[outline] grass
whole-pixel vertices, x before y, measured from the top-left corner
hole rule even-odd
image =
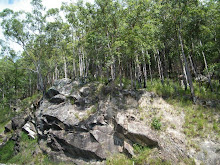
[[[107,159],[106,164],[107,165],[133,165],[133,161],[132,160],[127,158],[125,155],[121,154],[119,154],[112,156],[112,157]]]
[[[0,134],[4,132],[5,129],[5,125],[10,121],[4,121],[6,122],[0,123]]]
[[[15,142],[11,140],[10,140],[1,148],[0,149],[0,162],[3,163],[7,163],[13,156],[14,152],[14,148]]]
[[[38,145],[37,143],[37,139],[33,139],[29,138],[29,137],[26,133],[22,132],[21,131],[20,144],[20,152],[16,155],[14,155],[4,163],[13,164],[34,164],[38,165],[42,164],[47,165],[51,165],[58,164],[53,162],[48,158],[48,156],[42,153],[41,152],[37,154],[33,154],[33,153]],[[9,152],[7,149],[6,153]]]
[[[215,117],[216,109],[210,108],[206,108],[199,105],[187,105],[189,106],[185,106],[185,114],[184,133],[189,137],[198,137],[207,138],[209,134],[210,134],[213,132],[217,135],[216,138],[220,139],[220,123],[217,123],[217,119]]]
[[[23,132],[21,132],[20,143],[20,152],[16,155],[14,155],[14,148],[15,142],[11,140],[6,143],[7,144],[3,146],[5,147],[0,148],[0,163],[13,164],[22,165],[27,164],[46,165],[67,165],[72,163],[65,163],[61,162],[61,163],[51,161],[48,157],[48,156],[40,152],[37,154],[33,154],[33,153],[38,145],[37,143],[37,139],[33,139],[29,138],[27,134]]]
[[[218,139],[220,138],[220,123],[219,123],[217,118],[215,117],[217,112],[219,114],[220,111],[218,106],[214,108],[205,107],[201,105],[194,105],[190,99],[190,93],[189,89],[186,91],[177,84],[168,80],[164,81],[166,82],[163,86],[159,80],[154,80],[152,85],[149,84],[147,90],[152,91],[165,98],[167,102],[173,105],[177,110],[179,109],[183,110],[185,114],[184,133],[189,137],[200,137],[204,138],[207,137],[210,132],[214,132],[216,134]],[[212,92],[204,87],[199,87],[198,84],[194,83],[195,93],[196,97],[201,98],[206,100],[219,99],[220,101],[220,96],[215,93]]]
[[[107,160],[107,165],[134,165],[132,164],[139,165],[147,164],[152,165],[170,165],[170,162],[163,160],[158,156],[157,157],[158,153],[159,152],[154,149],[148,148],[149,147],[144,147],[138,144],[134,144],[133,146],[135,155],[131,158],[130,159],[125,156],[126,155],[119,154],[115,155],[108,159]]]

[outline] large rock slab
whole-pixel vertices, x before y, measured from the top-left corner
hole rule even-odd
[[[220,144],[210,141],[205,141],[201,143],[200,146],[201,151],[197,153],[196,157],[199,161],[205,163],[203,164],[212,165],[216,165],[220,164]]]
[[[146,126],[139,122],[133,121],[128,121],[128,117],[124,114],[118,113],[116,120],[116,131],[120,134],[124,136],[128,139],[134,143],[137,143],[144,146],[154,146],[158,147],[158,142],[157,135],[152,131],[150,127]]]
[[[34,139],[38,136],[37,135],[35,127],[33,123],[29,122],[27,122],[22,128],[24,131],[28,133],[28,136]]]

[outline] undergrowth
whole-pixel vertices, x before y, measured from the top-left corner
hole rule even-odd
[[[180,84],[169,79],[167,79],[163,82],[165,83],[163,85],[160,80],[156,79],[155,79],[151,82],[153,83],[149,82],[147,84],[147,89],[148,91],[152,91],[165,98],[172,98],[178,100],[185,101],[190,100],[191,95],[190,92],[189,85],[186,91],[185,90],[184,88],[180,86]],[[206,85],[204,85],[200,86],[199,83],[195,82],[193,82],[194,89],[195,95],[197,98],[207,100],[220,100],[220,93],[219,89],[215,88],[217,89],[213,92],[212,93],[209,87],[208,89]],[[213,83],[213,85],[214,85],[216,86],[217,85]]]
[[[10,140],[1,148],[0,149],[0,162],[2,163],[6,163],[13,157],[14,151],[14,145],[15,145],[14,141]]]
[[[147,88],[148,91],[152,91],[163,97],[167,102],[173,105],[177,110],[180,109],[184,111],[185,115],[184,132],[189,138],[192,137],[198,137],[205,138],[209,137],[211,133],[212,133],[216,134],[215,139],[216,140],[220,139],[220,125],[219,121],[218,116],[220,112],[220,104],[215,107],[210,107],[204,106],[197,104],[195,105],[190,99],[190,93],[189,89],[185,91],[180,85],[174,82],[167,80],[165,82],[163,86],[159,80],[154,80],[152,85],[149,84]],[[199,86],[198,83],[194,83],[195,94],[198,99],[211,100],[220,100],[220,96],[217,92],[212,92],[204,86]]]
[[[170,165],[171,163],[165,160],[161,159],[158,155],[158,151],[154,149],[137,144],[135,144],[133,145],[135,156],[131,157],[133,158],[128,158],[124,155],[120,154],[115,155],[108,159],[107,160],[107,165],[134,165],[132,164],[139,165],[147,164],[152,165]]]

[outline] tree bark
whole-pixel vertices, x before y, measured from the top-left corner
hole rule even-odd
[[[195,76],[196,77],[197,77],[197,73],[193,62],[191,54],[192,55],[194,51],[194,45],[192,40],[192,50],[190,55],[189,53],[189,58],[192,70]]]
[[[205,55],[204,51],[202,50],[203,59],[204,59],[205,68],[207,72],[208,81],[211,91],[213,91],[211,80],[211,78],[210,74],[208,70],[208,66]],[[200,45],[202,48],[202,43],[200,39]]]
[[[67,78],[68,78],[67,73],[67,64],[65,55],[63,56],[64,64],[64,77]]]
[[[181,47],[182,54],[184,61],[186,73],[190,88],[192,99],[194,103],[196,102],[196,98],[194,92],[194,87],[193,86],[191,74],[189,70],[185,54],[184,52],[184,48],[181,35],[180,30],[179,28],[179,39]]]
[[[164,84],[164,78],[163,71],[161,63],[160,55],[159,50],[157,50],[157,54],[158,56],[157,60],[159,75],[160,75],[160,79],[163,86]]]
[[[76,66],[75,58],[73,56],[73,79],[75,79],[77,77]]]
[[[131,60],[130,67],[130,76],[131,84],[131,88],[133,88],[133,79],[132,66],[132,62]]]
[[[143,63],[143,67],[144,81],[144,88],[148,87],[147,86],[147,75],[146,62],[144,54],[144,51],[142,47],[142,49]]]
[[[46,90],[44,83],[43,78],[41,71],[41,69],[40,62],[38,62],[37,66],[37,70],[38,84],[38,86],[39,84],[38,89],[43,92],[43,96],[45,96]]]
[[[56,62],[55,71],[55,80],[59,79],[58,78],[58,71],[57,64]]]
[[[83,64],[82,57],[82,51],[80,47],[79,49],[79,65],[80,77],[83,77],[83,65],[82,62]]]

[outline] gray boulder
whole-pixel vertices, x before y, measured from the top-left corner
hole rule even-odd
[[[12,129],[15,130],[20,129],[24,126],[25,122],[25,118],[21,116],[16,116],[18,117],[14,117],[12,120]]]
[[[65,78],[63,79],[57,80],[55,81],[53,86],[59,93],[64,95],[68,95],[70,94],[73,87],[73,84],[71,79]]]
[[[11,121],[5,125],[5,128],[4,133],[11,132],[12,130],[12,122]]]
[[[194,79],[198,82],[204,83],[202,82],[208,83],[208,78],[205,76],[201,74],[200,74]]]

